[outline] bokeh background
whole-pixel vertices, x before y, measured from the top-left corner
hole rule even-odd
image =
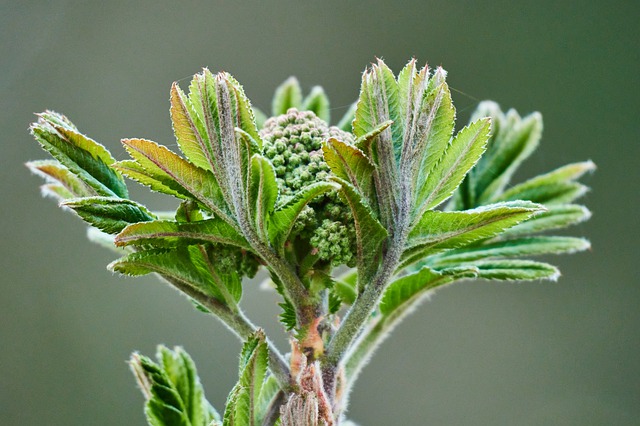
[[[305,89],[321,83],[330,95],[336,120],[357,96],[361,72],[377,55],[397,71],[412,57],[447,68],[461,125],[480,99],[490,98],[524,113],[540,110],[545,118],[543,145],[518,176],[522,179],[572,161],[593,159],[600,169],[586,181],[594,188],[584,201],[595,212],[591,221],[571,229],[571,234],[590,237],[593,251],[551,260],[565,272],[560,281],[511,284],[478,282],[456,285],[439,292],[388,339],[361,377],[351,399],[349,417],[363,425],[640,425],[640,281],[638,277],[639,137],[640,1],[579,1],[492,2],[452,1],[243,1],[101,1],[0,1],[0,189],[1,193],[0,318],[0,425],[143,425],[142,400],[125,363],[132,349],[152,355],[156,344],[183,345],[196,359],[209,399],[222,411],[226,394],[235,383],[239,342],[220,324],[193,309],[188,301],[151,277],[135,279],[114,276],[104,268],[115,255],[86,241],[84,224],[39,195],[40,179],[29,174],[23,162],[46,157],[26,131],[34,113],[49,108],[66,113],[82,130],[111,149],[119,160],[126,157],[118,141],[124,137],[143,137],[174,146],[168,111],[169,84],[177,79],[185,88],[191,75],[204,67],[228,71],[238,78],[255,104],[268,110],[273,89],[289,75],[297,75]],[[284,335],[277,335],[275,296],[258,290],[256,282],[247,282],[243,304],[258,324],[275,333],[284,348]],[[176,203],[132,184],[133,195],[156,209],[174,208]]]

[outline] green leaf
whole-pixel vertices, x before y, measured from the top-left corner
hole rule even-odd
[[[491,258],[513,257],[526,256],[549,254],[572,253],[589,249],[591,244],[585,239],[573,237],[553,236],[541,236],[539,237],[526,237],[494,242],[490,242],[474,247],[451,250],[437,255],[432,258],[428,259],[428,263],[433,266],[440,268],[466,262]]]
[[[154,142],[142,139],[124,139],[122,142],[125,148],[140,167],[133,171],[149,176],[150,180],[142,182],[152,186],[154,180],[162,185],[154,188],[159,190],[163,186],[184,197],[188,194],[192,198],[199,201],[211,211],[228,221],[233,223],[222,191],[213,174],[209,171],[196,166],[183,159],[163,146],[159,145]],[[125,167],[119,169],[129,175],[127,167],[131,163],[125,163]]]
[[[175,280],[198,290],[205,294],[215,298],[225,304],[225,296],[212,277],[209,271],[202,267],[202,260],[191,258],[197,252],[186,247],[180,247],[172,250],[155,249],[135,252],[114,261],[108,265],[108,269],[125,275],[136,276],[144,275],[154,272]]]
[[[302,103],[301,110],[312,111],[319,118],[327,123],[330,123],[330,103],[326,94],[321,86],[314,86],[309,94]]]
[[[243,347],[241,354],[240,367],[240,374],[239,384],[249,390],[251,412],[255,414],[254,407],[259,403],[268,366],[268,350],[264,334],[260,329],[254,336],[250,337]],[[256,424],[260,424],[262,420],[255,416],[253,420]]]
[[[455,110],[453,106],[449,89],[446,83],[446,72],[441,67],[437,68],[433,76],[429,80],[427,67],[423,68],[418,72],[415,66],[415,59],[403,69],[398,78],[402,113],[405,117],[405,129],[403,137],[402,156],[402,176],[413,179],[413,188],[419,189],[423,186],[428,173],[437,163],[450,142],[453,132],[455,120]]]
[[[345,113],[336,126],[342,130],[351,133],[352,131],[352,123],[355,117],[355,113],[357,105],[357,103],[353,103]]]
[[[182,223],[174,221],[164,221],[143,222],[130,225],[117,235],[115,241],[117,246],[138,245],[136,246],[152,245],[156,247],[175,247],[182,244],[217,243],[227,244],[250,250],[249,244],[235,229],[219,218],[215,217],[206,220],[187,223]]]
[[[357,148],[365,152],[371,152],[371,144],[375,141],[376,137],[386,130],[393,124],[393,120],[388,120],[381,123],[365,134],[362,135],[357,138],[354,144]]]
[[[361,196],[350,183],[338,177],[331,177],[341,185],[341,193],[351,210],[354,218],[357,242],[357,258],[358,280],[358,287],[360,292],[373,276],[377,270],[381,255],[382,244],[388,235],[386,230],[373,215],[371,210],[363,201]]]
[[[154,215],[142,205],[130,200],[112,197],[84,197],[82,198],[75,198],[64,201],[61,205],[71,208],[83,219],[88,223],[104,232],[111,234],[115,234],[121,231],[127,226],[134,223],[151,221],[155,219]]]
[[[249,402],[249,391],[242,386],[236,385],[232,390],[227,400],[223,422],[223,426],[250,426],[253,424]]]
[[[446,272],[439,272],[431,269],[425,266],[418,271],[404,276],[394,281],[389,285],[382,298],[380,304],[380,312],[385,316],[389,316],[395,313],[397,315],[400,311],[404,311],[406,307],[413,306],[431,290],[454,281],[462,277],[475,277],[476,271],[474,267],[463,268],[459,268]]]
[[[334,175],[348,182],[363,196],[368,205],[374,205],[375,199],[375,190],[373,178],[374,167],[362,151],[354,146],[343,142],[333,138],[331,138],[323,144],[323,153],[324,159]]]
[[[285,299],[284,302],[277,304],[282,308],[282,312],[278,315],[280,323],[284,326],[286,331],[290,331],[294,329],[297,325],[297,318],[295,309],[293,305],[289,301]]]
[[[66,117],[50,111],[38,115],[38,121],[32,124],[30,128],[32,134],[44,149],[48,151],[53,157],[80,179],[95,190],[97,194],[107,196],[127,197],[127,190],[122,176],[116,171],[110,167],[115,161],[105,147],[91,139],[79,133]]]
[[[341,277],[337,279],[333,291],[340,299],[345,305],[352,305],[355,301],[357,297],[356,282],[357,284],[357,274],[353,274],[345,278]]]
[[[247,197],[249,204],[249,211],[256,230],[263,240],[267,240],[267,236],[269,219],[273,213],[278,195],[278,188],[273,167],[267,159],[257,154],[252,157],[251,161],[250,182],[248,186],[249,192]]]
[[[272,116],[277,116],[286,113],[288,109],[293,108],[299,109],[302,103],[302,91],[299,82],[295,77],[291,76],[286,80],[276,89],[272,104]]]
[[[339,188],[336,184],[329,182],[317,182],[303,188],[292,197],[283,205],[277,207],[270,219],[268,230],[269,238],[272,243],[277,250],[281,251],[285,242],[289,235],[298,216],[304,207],[316,197],[324,193]]]
[[[526,222],[519,224],[504,232],[500,237],[503,238],[508,238],[545,231],[564,228],[587,220],[591,217],[591,213],[586,207],[579,205],[568,204],[566,205],[552,205],[547,207],[547,211],[542,212]]]
[[[365,153],[376,167],[376,188],[381,222],[387,226],[391,226],[395,222],[394,213],[398,204],[397,198],[403,195],[399,190],[398,165],[401,148],[404,123],[400,111],[398,96],[398,85],[392,72],[381,59],[363,74],[360,93],[353,125],[353,133],[358,138],[362,137],[377,129],[389,120],[394,121],[392,125],[381,132],[375,137]]]
[[[280,386],[275,376],[270,374],[265,378],[259,400],[256,401],[254,405],[255,419],[263,419],[267,413],[270,405],[273,399],[280,390]]]
[[[440,211],[427,211],[409,234],[405,251],[402,258],[405,265],[418,260],[426,255],[440,250],[458,248],[479,240],[490,238],[517,224],[530,218],[535,214],[544,210],[542,206],[527,202],[512,202],[508,203],[500,203],[465,211],[446,212]]]
[[[517,200],[515,199],[527,200],[548,205],[555,204],[570,203],[584,194],[589,188],[574,181],[578,179],[586,173],[595,170],[595,164],[589,160],[585,162],[570,164],[559,168],[551,172],[538,176],[518,185],[513,186],[498,197],[496,199],[500,201]]]
[[[69,197],[62,198],[70,198],[94,196],[99,194],[94,189],[79,178],[67,168],[57,161],[53,160],[27,161],[26,166],[34,173],[45,179],[46,181],[60,186],[66,190],[65,194],[69,194]]]
[[[150,172],[134,160],[123,160],[116,163],[113,167],[127,177],[149,188],[154,191],[174,196],[178,198],[187,199],[194,199],[194,196],[167,175]]]
[[[150,359],[136,353],[132,355],[129,364],[146,399],[145,413],[150,426],[208,426],[211,422],[219,420],[219,415],[205,399],[203,390],[197,375],[196,367],[189,355],[181,348],[176,347],[173,351],[163,346],[159,346],[157,356],[159,363],[155,363]]]
[[[444,150],[438,160],[430,170],[421,188],[418,188],[417,196],[418,218],[427,210],[435,207],[451,196],[455,189],[459,186],[469,169],[474,166],[484,151],[491,124],[489,119],[482,119],[472,123],[460,131]]]
[[[501,260],[488,260],[473,262],[472,266],[478,268],[478,278],[493,280],[535,280],[546,279],[556,281],[560,275],[559,270],[555,267],[545,263],[526,260]]]
[[[510,110],[505,114],[501,111],[499,106],[493,102],[485,101],[479,105],[474,117],[485,116],[490,116],[495,126],[487,146],[487,152],[478,163],[470,176],[470,180],[474,195],[476,205],[484,204],[497,197],[509,182],[513,174],[521,164],[525,160],[534,152],[538,145],[542,134],[542,116],[537,112],[521,118],[515,110]]]

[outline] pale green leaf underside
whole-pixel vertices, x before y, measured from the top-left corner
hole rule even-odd
[[[550,254],[572,253],[589,249],[590,245],[588,241],[582,238],[558,236],[539,236],[537,237],[526,237],[487,243],[476,246],[451,250],[434,256],[426,261],[430,264],[439,268],[447,266],[452,266],[460,263],[491,258],[514,257]]]

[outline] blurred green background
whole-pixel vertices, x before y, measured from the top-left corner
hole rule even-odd
[[[256,105],[268,110],[272,90],[289,75],[297,75],[306,89],[321,83],[330,95],[336,120],[357,96],[361,71],[378,55],[397,72],[410,57],[447,68],[462,125],[479,100],[489,98],[523,113],[540,110],[546,122],[542,146],[518,177],[522,179],[573,161],[593,159],[600,169],[586,181],[594,188],[584,201],[594,212],[593,220],[569,230],[571,234],[590,237],[593,251],[549,260],[560,266],[565,275],[556,283],[503,284],[479,282],[460,284],[439,292],[394,333],[367,368],[352,394],[349,416],[363,425],[640,425],[640,282],[632,264],[638,260],[638,196],[640,48],[640,1],[561,1],[511,2],[433,1],[307,2],[285,1],[136,2],[4,1],[0,3],[0,95],[2,230],[0,293],[0,425],[143,425],[142,400],[125,363],[132,349],[151,355],[158,343],[184,346],[196,360],[209,398],[220,410],[235,380],[239,344],[224,327],[192,308],[189,302],[151,277],[123,279],[104,269],[115,255],[86,241],[84,224],[39,195],[40,179],[29,174],[23,162],[46,157],[26,131],[34,113],[49,108],[65,113],[86,133],[109,147],[118,159],[126,158],[118,139],[142,136],[174,147],[168,111],[169,84],[178,79],[185,88],[191,75],[204,66],[233,73]],[[243,304],[258,324],[277,334],[275,297],[248,281]],[[175,202],[132,185],[133,195],[156,209],[175,208]],[[285,336],[276,334],[284,349]]]

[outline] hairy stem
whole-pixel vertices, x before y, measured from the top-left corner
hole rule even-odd
[[[163,279],[173,286],[205,307],[211,312],[243,341],[250,337],[258,328],[239,310],[233,311],[227,306],[223,304],[216,299],[205,294],[188,284],[184,282],[168,276],[157,274]],[[289,368],[283,356],[271,341],[267,338],[267,343],[269,351],[269,367],[278,381],[282,389],[290,389],[292,384]]]

